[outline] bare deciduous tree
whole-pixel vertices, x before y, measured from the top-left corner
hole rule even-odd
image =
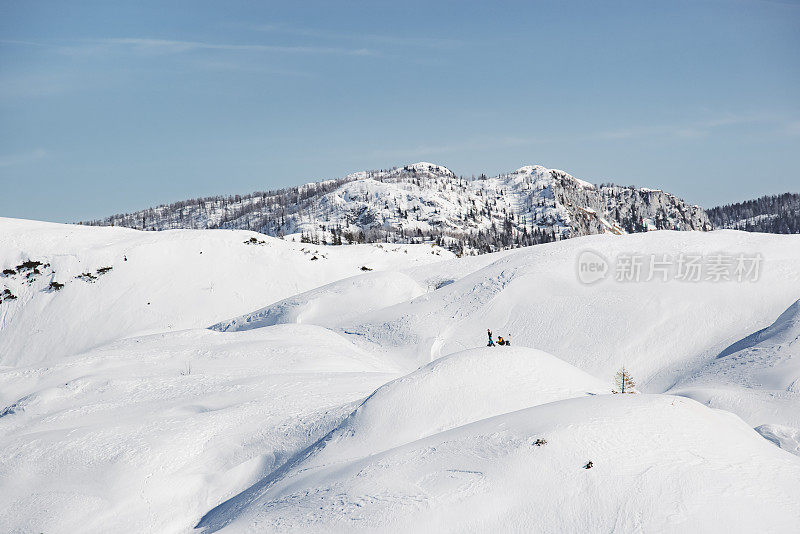
[[[617,389],[611,391],[614,393],[635,393],[635,383],[629,371],[623,366],[621,370],[616,373],[615,378],[615,385]]]

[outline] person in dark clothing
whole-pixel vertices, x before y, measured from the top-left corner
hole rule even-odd
[[[495,346],[495,345],[492,338],[492,333],[490,329],[487,329],[488,337],[488,342],[487,346]]]

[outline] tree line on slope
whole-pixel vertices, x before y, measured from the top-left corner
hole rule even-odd
[[[568,237],[559,230],[527,222],[524,218],[497,208],[497,202],[478,191],[477,195],[482,198],[483,205],[466,207],[462,217],[465,228],[404,228],[403,223],[423,220],[417,208],[402,210],[398,208],[397,217],[399,224],[388,225],[369,219],[373,214],[365,213],[358,216],[345,212],[320,214],[318,200],[323,196],[350,182],[369,178],[381,182],[405,181],[426,189],[449,190],[457,194],[466,193],[470,178],[433,175],[407,167],[400,169],[369,171],[337,179],[245,195],[205,197],[176,202],[132,213],[117,214],[106,218],[84,222],[79,224],[121,226],[150,231],[185,228],[200,229],[230,228],[251,230],[278,237],[302,231],[301,241],[316,244],[389,243],[435,243],[458,254],[488,252],[549,242]],[[481,220],[490,221],[487,228],[479,228]],[[486,180],[484,175],[470,181]],[[371,200],[367,194],[361,201],[367,202]]]
[[[792,193],[787,193],[779,195],[768,195],[752,200],[724,205],[707,210],[708,216],[716,228],[729,228],[757,232],[784,234],[795,234],[800,233],[800,194]]]
[[[181,201],[133,213],[120,214],[82,224],[122,226],[144,230],[187,229],[245,229],[278,237],[302,233],[303,242],[319,244],[382,243],[434,243],[458,253],[483,253],[550,242],[575,236],[610,231],[617,233],[646,231],[650,229],[711,229],[703,212],[698,215],[679,200],[660,191],[641,190],[609,184],[587,190],[562,171],[549,171],[557,180],[554,195],[547,195],[528,180],[523,186],[523,193],[529,195],[521,202],[508,197],[504,187],[471,187],[488,179],[485,175],[470,178],[458,177],[450,172],[407,167],[358,173],[342,178],[246,195],[208,197]],[[404,182],[416,187],[420,195],[422,191],[440,193],[442,205],[422,195],[411,203],[389,203],[397,199],[382,196],[381,189],[355,187],[346,192],[344,206],[324,199],[326,195],[349,183],[366,179],[382,182]],[[567,208],[569,219],[556,209],[557,204]],[[603,222],[603,214],[611,219]]]

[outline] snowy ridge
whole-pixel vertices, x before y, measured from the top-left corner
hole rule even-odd
[[[457,176],[444,166],[421,162],[390,170],[357,172],[340,179],[314,183],[277,191],[225,198],[219,197],[186,201],[129,214],[116,215],[86,224],[123,226],[148,230],[183,228],[222,228],[254,230],[272,236],[294,235],[308,242],[338,244],[360,242],[419,243],[435,242],[456,252],[487,252],[598,233],[629,233],[663,229],[686,230],[710,230],[711,226],[703,210],[659,190],[614,186],[597,186],[576,178],[563,171],[532,165],[495,177],[466,178]]]
[[[768,327],[758,331],[735,343],[728,347],[719,354],[716,358],[723,358],[734,353],[743,351],[757,345],[763,345],[768,344],[772,347],[783,344],[790,346],[800,341],[800,300],[798,300],[777,318],[775,322]]]

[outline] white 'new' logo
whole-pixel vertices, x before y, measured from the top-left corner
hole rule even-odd
[[[596,252],[589,250],[585,250],[578,256],[577,265],[577,271],[579,282],[586,284],[592,284],[597,282],[606,278],[609,272],[609,263],[603,256]]]

